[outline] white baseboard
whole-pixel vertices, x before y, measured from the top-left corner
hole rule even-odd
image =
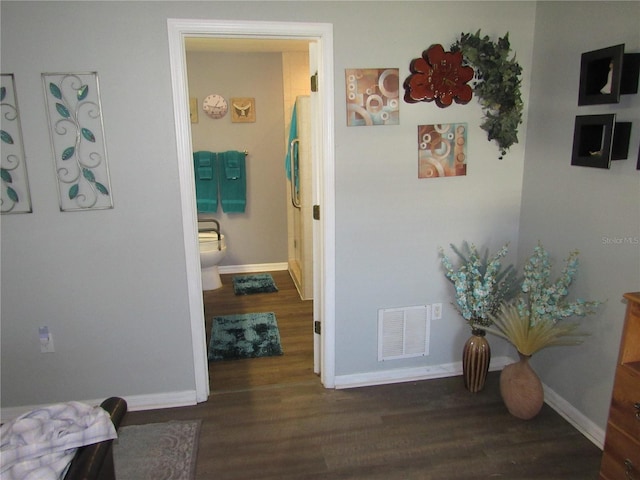
[[[245,273],[252,273],[270,271],[275,271],[288,270],[288,263],[284,262],[278,263],[255,264],[237,265],[233,265],[219,266],[218,271],[222,274]]]
[[[146,395],[122,396],[127,403],[128,411],[136,411],[178,407],[196,405],[196,390],[192,390]],[[44,408],[52,404],[44,404],[42,405],[34,405],[10,407],[0,409],[0,419],[4,423],[33,410]],[[92,399],[90,400],[78,400],[82,403],[89,405],[100,405],[104,399]],[[55,402],[59,404],[65,402]]]
[[[359,374],[343,375],[336,375],[335,380],[335,389],[341,389],[416,381],[448,377],[462,375],[462,362],[455,362],[453,363],[422,367],[418,367],[398,369],[393,369]],[[508,364],[513,363],[513,359],[509,357],[496,357],[491,359],[490,371],[500,370]]]
[[[595,445],[601,449],[604,448],[605,431],[585,416],[572,405],[546,385],[543,384],[545,402]]]
[[[183,391],[146,395],[137,395],[122,397],[127,401],[128,411],[133,411],[152,410],[164,408],[168,408],[197,405],[196,390]]]

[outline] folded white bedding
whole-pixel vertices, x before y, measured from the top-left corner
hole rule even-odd
[[[50,480],[63,478],[77,448],[117,437],[117,433],[108,413],[100,407],[94,407],[78,402],[67,402],[33,410],[5,424],[0,427],[0,480]]]

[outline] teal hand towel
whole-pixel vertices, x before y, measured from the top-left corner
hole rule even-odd
[[[291,180],[292,163],[293,159],[291,153],[291,147],[290,149],[291,142],[297,138],[297,110],[295,102],[294,104],[290,125],[288,142],[287,147],[287,151],[285,159],[285,169],[288,180]]]
[[[217,168],[216,153],[205,151],[198,151],[193,154],[196,194],[197,209],[199,213],[216,213],[218,209],[218,189]]]
[[[232,180],[239,179],[241,175],[241,171],[238,160],[235,155],[227,155],[224,160],[225,168],[225,172],[226,178]]]
[[[246,206],[246,176],[245,153],[237,151],[228,151],[218,155],[218,159],[219,171],[225,171],[219,177],[220,196],[223,212],[228,213],[244,213]]]
[[[212,180],[213,178],[213,169],[210,167],[198,167],[197,170],[197,176],[198,180]]]

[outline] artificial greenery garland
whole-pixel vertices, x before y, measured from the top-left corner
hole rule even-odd
[[[484,117],[481,128],[487,132],[489,141],[495,140],[500,148],[502,158],[513,144],[518,142],[518,127],[522,122],[523,104],[520,91],[522,69],[514,57],[508,58],[511,50],[507,32],[503,38],[499,38],[497,43],[490,40],[488,36],[481,37],[479,29],[475,34],[462,33],[460,37],[451,47],[452,52],[461,51],[466,62],[475,68],[475,77],[473,89],[483,107]]]

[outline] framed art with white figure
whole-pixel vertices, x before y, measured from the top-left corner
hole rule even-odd
[[[245,97],[238,97],[234,98],[231,98],[231,120],[235,123],[251,123],[256,121],[255,98]]]

